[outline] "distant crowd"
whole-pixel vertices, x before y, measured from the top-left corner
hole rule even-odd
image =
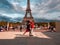
[[[7,26],[0,26],[0,32],[5,31],[7,31],[14,30],[12,31],[19,30],[21,33],[22,31],[22,30],[27,28],[27,25],[20,25],[16,26],[13,26],[8,28],[8,30],[7,30]],[[49,27],[45,25],[45,26],[40,25],[39,27],[37,24],[34,24],[34,30],[37,30],[35,29],[40,30],[47,30],[51,32],[56,32],[56,30],[54,26],[52,25],[49,26]]]

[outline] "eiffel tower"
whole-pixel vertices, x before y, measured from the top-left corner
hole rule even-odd
[[[26,13],[24,17],[22,22],[24,23],[25,22],[28,20],[30,20],[34,21],[33,17],[32,16],[30,5],[30,0],[27,0],[27,4]]]

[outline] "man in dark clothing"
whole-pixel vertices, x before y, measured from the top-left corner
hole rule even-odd
[[[22,24],[20,27],[20,31],[22,32]]]
[[[3,30],[1,25],[0,30],[0,32]]]

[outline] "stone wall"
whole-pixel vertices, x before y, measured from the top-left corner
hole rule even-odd
[[[59,32],[60,32],[60,22],[56,22],[56,31]]]

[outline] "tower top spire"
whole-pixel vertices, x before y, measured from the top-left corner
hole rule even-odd
[[[30,9],[30,0],[27,0],[27,9]]]

